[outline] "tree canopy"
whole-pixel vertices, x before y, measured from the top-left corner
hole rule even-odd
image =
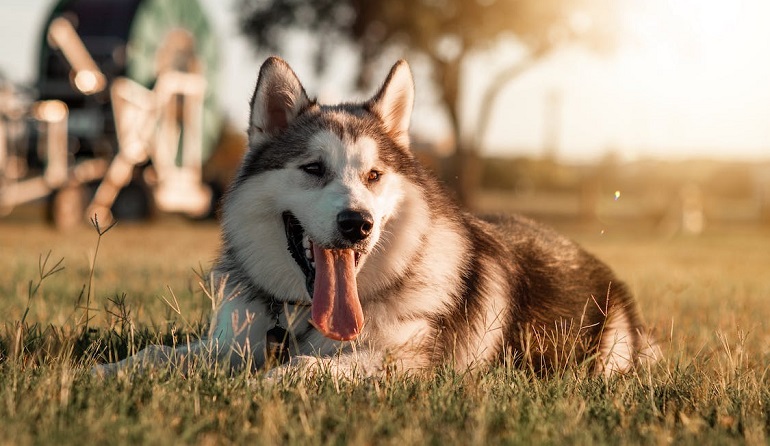
[[[484,131],[497,94],[509,82],[546,55],[570,43],[579,42],[596,49],[608,49],[614,41],[618,0],[240,0],[241,28],[254,44],[272,51],[281,51],[284,43],[284,31],[290,29],[307,30],[317,36],[320,50],[317,59],[319,67],[323,67],[325,50],[342,41],[351,42],[361,55],[360,83],[368,84],[372,64],[388,49],[398,47],[427,56],[432,65],[434,78],[454,130],[458,156],[476,149]],[[498,73],[491,73],[474,135],[461,135],[457,108],[462,86],[461,67],[466,56],[491,47],[505,37],[516,38],[527,50],[526,57]],[[460,184],[461,198],[466,187]]]

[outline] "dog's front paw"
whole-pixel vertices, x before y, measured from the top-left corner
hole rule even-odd
[[[295,356],[288,362],[282,365],[266,371],[264,376],[266,381],[274,383],[285,379],[289,379],[293,377],[307,377],[322,370],[319,358],[308,356]]]
[[[114,363],[109,363],[105,364],[100,364],[95,366],[90,369],[90,375],[95,378],[103,379],[111,377],[117,375],[120,369],[118,364]]]
[[[106,378],[129,372],[136,372],[140,373],[148,371],[156,367],[174,367],[177,360],[175,355],[175,351],[172,347],[159,345],[150,345],[135,355],[114,363],[109,363],[97,365],[92,368],[90,372],[91,375],[98,378]]]

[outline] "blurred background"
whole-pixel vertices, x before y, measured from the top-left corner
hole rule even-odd
[[[269,54],[279,54],[294,67],[309,93],[326,102],[369,97],[397,58],[408,58],[415,74],[418,89],[411,134],[415,151],[452,189],[459,199],[477,212],[520,212],[558,224],[577,223],[597,232],[632,225],[664,234],[698,234],[711,227],[770,226],[770,64],[770,4],[764,0],[644,0],[271,0],[2,0],[0,12],[0,221],[45,220],[60,228],[76,227],[96,213],[101,220],[144,220],[180,214],[194,220],[212,217],[244,150],[248,108],[259,65]]]

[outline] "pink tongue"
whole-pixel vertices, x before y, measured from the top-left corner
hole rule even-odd
[[[345,341],[354,339],[360,333],[363,323],[363,312],[358,296],[355,274],[355,255],[353,250],[327,250],[319,248],[314,245],[313,250],[316,271],[312,304],[312,323],[323,335],[331,339]]]

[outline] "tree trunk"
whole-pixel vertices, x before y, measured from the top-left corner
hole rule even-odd
[[[451,185],[454,189],[461,204],[472,209],[474,205],[474,199],[479,182],[480,176],[479,162],[477,152],[472,146],[473,139],[465,137],[461,129],[459,106],[460,79],[460,63],[463,59],[463,54],[451,61],[433,60],[439,72],[435,75],[440,84],[444,103],[454,132],[455,150],[451,165],[451,171],[449,177]]]
[[[458,199],[466,208],[473,209],[476,205],[476,196],[481,185],[483,170],[482,158],[479,152],[489,128],[491,117],[502,89],[530,68],[548,53],[547,49],[534,52],[522,61],[498,73],[485,90],[481,103],[475,131],[465,136],[461,130],[460,116],[458,105],[461,88],[460,67],[464,54],[451,61],[434,60],[435,65],[441,71],[436,75],[440,83],[444,101],[453,128],[456,148],[452,165],[454,177],[451,183],[456,191]]]

